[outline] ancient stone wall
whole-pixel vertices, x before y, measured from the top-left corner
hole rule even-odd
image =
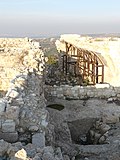
[[[55,86],[46,86],[46,95],[56,98],[67,99],[74,99],[78,100],[78,99],[95,98],[107,98],[105,99],[112,97],[119,97],[120,99],[120,87],[114,87],[109,84],[97,84],[94,86],[76,86],[78,85],[74,86],[64,85],[59,86],[53,85]]]
[[[44,131],[47,125],[47,112],[45,109],[45,101],[43,89],[43,77],[44,59],[44,55],[42,51],[39,47],[39,43],[34,42],[26,38],[24,39],[0,39],[0,46],[1,50],[0,55],[0,66],[1,64],[0,79],[1,83],[0,88],[6,92],[5,96],[0,99],[0,139],[3,139],[9,142],[24,141],[28,139],[32,139],[32,137],[25,137],[26,132],[29,132],[28,136],[34,135],[33,136],[33,143],[37,143],[36,137],[42,137],[43,143],[38,145],[45,146],[44,135]],[[37,135],[34,134],[38,131]],[[43,133],[39,135],[38,133]]]

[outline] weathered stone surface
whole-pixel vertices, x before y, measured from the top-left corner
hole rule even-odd
[[[48,124],[47,120],[46,122],[46,117],[45,119],[42,119],[41,124],[44,128],[46,128]]]
[[[0,156],[4,156],[5,152],[6,154],[9,147],[9,143],[5,142],[4,140],[0,140]]]
[[[26,152],[27,152],[28,157],[32,158],[36,155],[37,151],[37,150],[36,146],[30,143],[29,143],[24,147]]]
[[[9,106],[11,107],[7,107],[5,116],[6,116],[7,119],[11,119],[15,120],[19,118],[19,114],[20,108],[17,106]]]
[[[32,159],[35,160],[42,160],[42,156],[40,155],[38,154],[40,153],[36,154],[34,158]]]
[[[108,88],[109,90],[110,85],[108,84],[101,84],[103,85],[99,84],[96,84],[95,86],[97,89],[102,88]]]
[[[46,160],[55,160],[54,155],[48,152],[49,153],[44,153],[43,155],[43,159]]]
[[[117,96],[117,98],[120,98],[120,93],[118,93]]]
[[[63,160],[62,152],[61,151],[60,147],[56,149],[55,152],[55,158],[59,160]]]
[[[39,128],[36,126],[30,126],[29,129],[29,131],[33,132],[38,131]]]
[[[2,127],[2,122],[5,120],[1,119],[0,119],[0,130]]]
[[[45,153],[49,153],[48,152],[52,154],[54,154],[54,150],[53,150],[52,146],[48,146],[44,147],[44,148],[43,152]]]
[[[15,132],[15,122],[12,120],[7,120],[3,122],[2,125],[2,131],[5,132]]]
[[[32,138],[32,144],[36,146],[36,147],[43,148],[45,147],[45,137],[43,133],[37,133],[33,135]]]
[[[119,121],[119,115],[115,114],[111,114],[109,113],[105,115],[104,113],[104,116],[102,118],[105,123],[110,124],[118,123]]]
[[[17,142],[18,138],[18,133],[17,132],[11,133],[6,133],[0,132],[0,139],[2,139],[10,143],[14,143]]]
[[[20,143],[22,142],[15,142],[17,143],[12,143],[9,147],[7,151],[7,156],[8,154],[9,158],[15,159],[15,153],[23,148],[22,144]]]
[[[109,157],[113,157],[113,152],[112,152],[114,149],[114,157],[115,155],[119,155],[119,153],[117,151],[117,147],[120,145],[116,144],[112,144],[114,145],[108,144],[104,145],[93,145],[90,147],[86,145],[87,146],[79,146],[79,156],[83,156],[92,159],[90,158],[99,160],[104,159],[102,160],[107,159],[112,159]]]
[[[65,160],[70,160],[69,156],[68,155],[64,155],[63,158]]]
[[[63,141],[70,142],[72,141],[71,136],[71,134],[67,123],[65,122],[64,122],[60,124],[59,125],[59,121],[56,120],[57,127],[56,125],[55,130],[56,134],[57,133],[56,137],[59,141]]]
[[[3,113],[5,110],[5,103],[2,98],[1,100],[0,98],[0,115],[2,111]]]

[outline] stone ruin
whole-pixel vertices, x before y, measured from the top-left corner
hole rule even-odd
[[[58,86],[54,85],[50,86],[44,84],[44,77],[45,60],[43,51],[42,51],[39,43],[27,38],[9,39],[1,38],[0,41],[0,111],[0,159],[16,160],[20,159],[25,160],[29,159],[38,160],[103,160],[107,159],[112,160],[119,160],[119,154],[120,138],[119,134],[120,128],[120,102],[119,104],[120,96],[120,88],[107,84],[99,84],[90,87],[86,86],[76,86],[62,85]]]
[[[1,159],[30,159],[28,158],[36,159],[40,159],[43,157],[47,160],[47,157],[53,157],[50,159],[57,159],[57,152],[60,153],[59,147],[56,151],[56,156],[54,153],[54,149],[51,147],[45,147],[45,130],[47,126],[48,122],[48,113],[45,107],[46,107],[43,86],[43,71],[45,64],[44,54],[40,47],[39,43],[34,42],[30,39],[26,38],[10,39],[1,38],[0,41],[0,92],[1,96],[0,101],[0,155]]]
[[[95,85],[85,85],[83,86],[76,83],[72,84],[68,79],[66,84],[58,80],[62,78],[62,75],[59,76],[58,70],[54,68],[52,79],[52,82],[58,81],[54,83],[48,83],[45,87],[45,94],[47,101],[47,107],[49,112],[50,122],[48,125],[49,130],[48,130],[50,137],[46,139],[49,145],[53,145],[54,144],[60,147],[65,158],[68,155],[70,159],[81,160],[106,160],[104,159],[112,160],[116,160],[120,158],[119,150],[119,146],[120,142],[119,140],[120,110],[120,94],[119,75],[120,77],[119,68],[119,60],[120,56],[119,51],[120,38],[106,38],[96,39],[89,37],[83,37],[71,35],[63,35],[56,43],[58,50],[65,52],[65,45],[64,40],[84,49],[90,50],[94,52],[98,52],[104,61],[105,69],[105,80],[103,84],[100,83]],[[62,67],[58,69],[62,71]]]

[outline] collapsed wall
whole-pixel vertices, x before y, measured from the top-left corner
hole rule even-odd
[[[47,112],[45,108],[45,101],[43,89],[43,70],[45,62],[44,61],[44,55],[42,51],[39,47],[39,43],[33,42],[27,38],[22,39],[0,39],[0,82],[1,82],[0,86],[0,90],[5,91],[5,96],[0,99],[0,139],[3,139],[9,142],[24,141],[28,139],[28,137],[24,138],[25,133],[29,131],[29,137],[32,131],[33,143],[37,143],[36,138],[33,133],[37,132],[42,133],[37,137],[41,136],[43,140],[43,145],[45,145],[44,136],[44,131],[47,125],[47,121],[46,120],[47,116]]]
[[[99,56],[102,61],[104,65],[104,82],[110,83],[111,85],[115,86],[119,86],[120,72],[119,67],[120,69],[120,38],[110,38],[112,37],[104,38],[97,38],[87,37],[83,37],[79,35],[70,34],[66,35],[68,34],[64,35],[61,35],[60,40],[57,41],[56,44],[58,50],[66,52],[66,50],[65,41],[74,45],[79,48],[81,48],[90,51],[94,52]]]

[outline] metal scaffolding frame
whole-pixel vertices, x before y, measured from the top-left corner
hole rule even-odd
[[[63,66],[62,64],[63,72],[67,75],[69,73],[69,69],[72,64],[74,67],[74,73],[76,77],[79,74],[81,74],[83,80],[86,80],[84,79],[89,78],[90,82],[93,84],[99,83],[103,83],[104,81],[104,65],[102,61],[99,56],[95,52],[89,51],[85,49],[79,48],[70,43],[66,42],[65,43],[66,51],[64,55],[62,56],[63,60]]]

